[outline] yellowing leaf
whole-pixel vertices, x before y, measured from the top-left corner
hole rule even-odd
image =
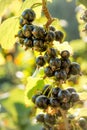
[[[7,49],[11,49],[13,46],[16,40],[15,35],[16,35],[19,28],[19,19],[17,17],[14,17],[10,18],[4,21],[0,26],[0,43],[2,47],[2,48]]]

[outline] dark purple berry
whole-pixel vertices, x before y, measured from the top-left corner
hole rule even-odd
[[[63,110],[69,110],[70,108],[70,103],[66,102],[68,103],[61,103],[60,106]]]
[[[55,124],[56,123],[56,119],[54,115],[49,114],[45,114],[44,116],[44,120],[47,125],[51,126]]]
[[[44,59],[48,64],[50,60],[54,58],[56,57],[53,57],[49,56],[49,53],[48,55],[46,51],[44,55]]]
[[[85,118],[81,117],[80,118],[78,122],[81,128],[82,128],[85,130],[87,129],[87,122]],[[84,128],[85,128],[86,129],[84,129]]]
[[[61,42],[62,42],[62,40],[64,36],[63,32],[59,31],[55,31],[55,40]]]
[[[48,48],[46,53],[51,57],[56,57],[57,56],[57,52],[56,49],[52,48]]]
[[[51,26],[49,26],[49,30],[54,31],[55,31],[55,27]]]
[[[17,35],[16,36],[20,38],[24,38],[25,36],[23,34],[22,30],[19,30]]]
[[[41,93],[38,93],[32,96],[32,102],[35,103],[37,97],[41,95]]]
[[[38,108],[42,109],[46,109],[48,107],[49,103],[49,99],[44,95],[41,95],[37,97],[35,103],[36,104]]]
[[[55,79],[58,80],[64,80],[64,82],[67,78],[67,74],[66,71],[62,70],[57,70],[59,71],[55,71],[54,76],[55,74]]]
[[[44,86],[42,90],[42,94],[46,96],[48,96],[49,93],[51,89],[51,86],[48,84]]]
[[[60,103],[58,99],[53,97],[50,98],[50,103],[51,107],[59,107],[60,105]]]
[[[36,64],[39,66],[44,66],[45,65],[45,61],[43,56],[40,56],[36,58]]]
[[[50,66],[47,66],[44,70],[45,75],[48,77],[52,77],[54,74]]]
[[[76,90],[74,88],[70,87],[66,89],[71,93],[76,92]]]
[[[26,20],[28,19],[21,18],[20,19],[19,23],[22,28],[25,24],[29,24],[30,23]]]
[[[69,68],[71,64],[71,61],[69,59],[65,59],[61,58],[61,66],[62,70],[64,68]]]
[[[71,96],[70,101],[74,103],[75,102],[79,101],[79,96],[76,92],[72,92]]]
[[[28,47],[32,48],[33,47],[33,43],[32,39],[26,38],[25,37],[24,44],[27,48]]]
[[[39,114],[36,116],[36,120],[39,122],[44,122],[44,114]]]
[[[70,54],[71,53],[67,50],[61,51],[61,54],[60,54],[62,58],[66,59],[69,58]]]
[[[25,24],[22,28],[23,34],[25,37],[30,38],[32,35],[32,25],[29,25]]]
[[[54,32],[50,30],[50,31],[47,32],[45,39],[45,41],[51,42],[54,41],[55,36]]]
[[[59,92],[60,91],[62,90],[58,87],[55,87],[54,89],[53,87],[51,93],[53,97],[57,97]]]

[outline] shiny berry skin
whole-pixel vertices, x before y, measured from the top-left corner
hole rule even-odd
[[[67,78],[67,74],[66,71],[62,70],[57,70],[59,71],[55,71],[54,76],[55,74],[55,79],[58,80],[64,80],[64,82]]]
[[[71,61],[69,59],[65,59],[61,58],[61,68],[69,68],[71,64]]]
[[[29,24],[29,23],[26,19],[20,18],[20,19],[19,23],[22,28],[25,24]]]
[[[60,91],[62,90],[58,87],[55,87],[54,89],[53,87],[51,93],[53,97],[57,97],[59,92]]]
[[[54,75],[52,70],[50,66],[47,66],[44,70],[45,75],[48,77],[52,77]]]
[[[61,54],[60,54],[62,58],[66,59],[69,58],[70,54],[70,52],[66,50],[61,51]]]
[[[39,122],[44,122],[44,114],[39,114],[36,116],[36,120]]]
[[[50,30],[50,31],[47,32],[45,39],[45,41],[51,42],[54,41],[55,36],[54,32]]]
[[[32,39],[25,38],[24,43],[25,46],[28,47],[32,48],[33,47],[33,43]]]
[[[55,40],[61,42],[62,42],[62,40],[64,36],[63,32],[59,31],[55,31]]]
[[[22,45],[24,45],[24,40],[26,39],[22,38],[19,38],[18,43]]]
[[[69,110],[70,108],[70,103],[66,102],[68,103],[61,103],[60,106],[63,110]]]
[[[58,99],[53,97],[50,98],[50,103],[51,107],[59,107],[60,105],[60,103]]]
[[[60,102],[65,102],[65,103],[69,101],[70,101],[70,97],[71,95],[69,91],[67,90],[61,90],[60,92],[59,90],[58,96],[58,100],[59,98]]]
[[[57,56],[57,52],[56,49],[52,48],[48,48],[46,52],[47,52],[47,54],[51,57],[56,57]]]
[[[37,97],[35,103],[36,104],[38,108],[42,109],[46,109],[48,107],[49,103],[49,99],[44,95],[41,95]]]
[[[49,56],[49,55],[46,51],[44,55],[44,59],[48,64],[50,60],[56,57],[53,57]]]
[[[72,92],[70,99],[70,101],[74,103],[75,102],[79,101],[79,96],[76,92]]]
[[[36,58],[36,64],[41,67],[42,66],[46,65],[45,64],[45,61],[43,56],[40,56]]]
[[[46,96],[48,96],[49,93],[51,89],[51,86],[48,84],[44,86],[42,90],[42,94]]]
[[[25,37],[30,38],[32,35],[32,26],[25,24],[22,28],[23,34]]]
[[[74,88],[70,87],[66,89],[71,93],[76,92],[76,90]]]
[[[32,32],[33,36],[36,38],[40,39],[44,39],[45,37],[46,32],[45,31],[43,27],[36,26],[36,28],[35,26]]]
[[[28,20],[30,22],[34,21],[34,20],[36,16],[35,12],[31,9],[27,9],[23,11],[22,16],[23,18]]]
[[[45,114],[44,116],[44,120],[47,125],[51,126],[55,124],[56,123],[56,119],[54,115],[49,114]]]
[[[55,31],[55,27],[51,26],[49,26],[49,30],[54,31]]]
[[[20,38],[24,38],[25,36],[23,34],[22,30],[19,30],[17,35],[16,36]]]
[[[53,71],[54,71],[60,68],[61,64],[61,60],[60,59],[56,57],[56,58],[51,59],[49,63],[49,64]]]
[[[81,117],[80,118],[78,121],[79,124],[82,129],[83,127],[83,130],[85,130],[87,129],[87,122],[85,118]],[[84,129],[84,128],[85,128],[86,129]]]
[[[36,98],[42,94],[40,93],[38,93],[32,96],[32,101],[35,105]]]
[[[80,74],[81,70],[80,65],[77,63],[76,62],[72,62],[71,64],[69,73],[73,75],[77,75]]]

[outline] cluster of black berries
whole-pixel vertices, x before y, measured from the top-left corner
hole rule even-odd
[[[81,17],[81,19],[85,22],[85,26],[83,31],[86,31],[87,33],[87,9],[86,9]]]
[[[48,48],[44,54],[42,57],[42,55],[36,58],[36,62],[37,66],[41,67],[45,65],[46,64],[47,64],[49,65],[45,66],[44,71],[45,75],[48,77],[55,77],[53,78],[57,81],[64,81],[64,82],[68,79],[69,79],[71,75],[80,75],[80,70],[81,72],[80,67],[80,65],[79,64],[75,62],[71,62],[69,58],[70,54],[69,51],[65,50],[61,51],[60,55],[58,57],[57,50],[53,48]]]
[[[39,108],[44,110],[45,111],[50,108],[54,110],[55,112],[54,114],[52,113],[41,114],[37,115],[36,119],[38,120],[36,121],[43,123],[43,124],[46,129],[46,130],[54,130],[54,128],[57,124],[58,122],[56,122],[56,120],[58,121],[58,119],[61,115],[61,113],[59,111],[60,108],[65,111],[69,110],[75,103],[79,101],[79,96],[74,88],[70,88],[72,87],[65,89],[67,90],[64,90],[58,87],[53,87],[50,85],[45,85],[42,90],[42,92],[40,92],[34,95],[32,98],[33,103]],[[51,126],[51,129],[50,128]]]
[[[25,49],[32,48],[37,51],[42,52],[46,51],[46,50],[50,44],[53,44],[51,43],[55,40],[61,42],[62,42],[63,37],[63,33],[60,31],[54,30],[56,29],[52,26],[49,26],[48,29],[46,29],[40,26],[35,25],[32,23],[35,19],[36,15],[34,11],[32,9],[28,9],[24,10],[21,16],[20,21],[20,30],[19,30],[17,35],[16,36],[20,39],[18,39],[19,41],[17,42],[25,46],[27,48]]]

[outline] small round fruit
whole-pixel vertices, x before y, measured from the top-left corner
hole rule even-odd
[[[32,27],[29,25],[25,24],[22,28],[23,34],[26,38],[30,38],[32,35]]]
[[[45,64],[45,61],[43,56],[40,56],[36,58],[36,64],[41,67],[42,66],[46,65]]]
[[[45,123],[49,125],[50,126],[54,125],[56,123],[56,119],[54,115],[49,114],[45,114],[44,117],[44,119]]]
[[[85,128],[87,127],[87,122],[85,118],[81,117],[80,118],[78,122],[81,128]],[[87,129],[85,129],[85,130],[86,130]]]
[[[56,80],[61,80],[66,81],[67,77],[67,75],[66,71],[62,70],[59,70],[55,71],[54,75]]]
[[[72,94],[73,92],[77,92],[76,91],[74,88],[70,87],[66,89]]]
[[[52,48],[48,48],[46,52],[50,57],[56,57],[57,56],[57,52],[56,49]]]
[[[58,100],[59,98],[60,102],[65,102],[65,103],[70,101],[70,97],[71,95],[69,91],[67,90],[61,90],[60,92],[59,90],[58,96]]]
[[[32,39],[26,38],[25,37],[24,44],[27,48],[28,47],[32,48],[33,47],[33,43]]]
[[[79,96],[76,92],[72,92],[70,99],[70,101],[74,103],[75,102],[79,101]]]
[[[56,58],[51,59],[49,63],[49,64],[53,71],[54,71],[60,68],[61,64],[61,60],[60,59],[56,57]]]
[[[49,26],[49,30],[54,31],[56,30],[55,27],[51,26]]]
[[[55,31],[55,40],[61,42],[62,42],[62,40],[64,36],[63,32],[59,31]]]
[[[54,74],[50,66],[47,66],[44,70],[45,75],[48,77],[52,77]]]
[[[39,114],[36,116],[36,120],[39,122],[44,122],[44,114]]]
[[[66,59],[69,58],[70,54],[71,53],[67,50],[65,50],[61,51],[61,54],[60,54],[62,58]]]
[[[76,62],[72,62],[71,64],[69,73],[73,75],[77,75],[80,74],[81,70],[80,65],[77,63]]]
[[[63,110],[69,110],[70,108],[70,103],[66,102],[68,103],[61,103],[60,106]]]
[[[62,70],[64,68],[69,68],[71,64],[71,61],[69,59],[65,59],[61,58],[61,66]]]
[[[54,41],[55,35],[55,33],[53,31],[49,30],[46,35],[45,40],[46,41],[50,42]]]
[[[55,87],[54,89],[53,87],[51,93],[53,97],[57,97],[58,93],[62,90],[58,87]]]
[[[46,51],[44,55],[44,59],[48,64],[50,60],[54,58],[56,57],[53,57],[49,56],[49,53],[48,55]]]
[[[59,107],[60,105],[60,103],[58,99],[53,97],[50,98],[50,103],[51,107]]]
[[[24,36],[22,30],[19,30],[16,36],[20,38],[24,38]]]
[[[20,18],[20,19],[19,23],[22,28],[25,24],[29,24],[29,22],[25,19],[24,18]]]
[[[49,100],[45,95],[41,95],[37,97],[35,103],[36,104],[38,108],[43,109],[47,109],[47,108],[49,104]]]
[[[35,105],[36,98],[42,94],[40,93],[38,93],[32,96],[32,101]]]
[[[34,20],[36,16],[35,12],[31,9],[25,9],[22,14],[22,16],[23,18],[28,20],[30,22],[34,21]]]

